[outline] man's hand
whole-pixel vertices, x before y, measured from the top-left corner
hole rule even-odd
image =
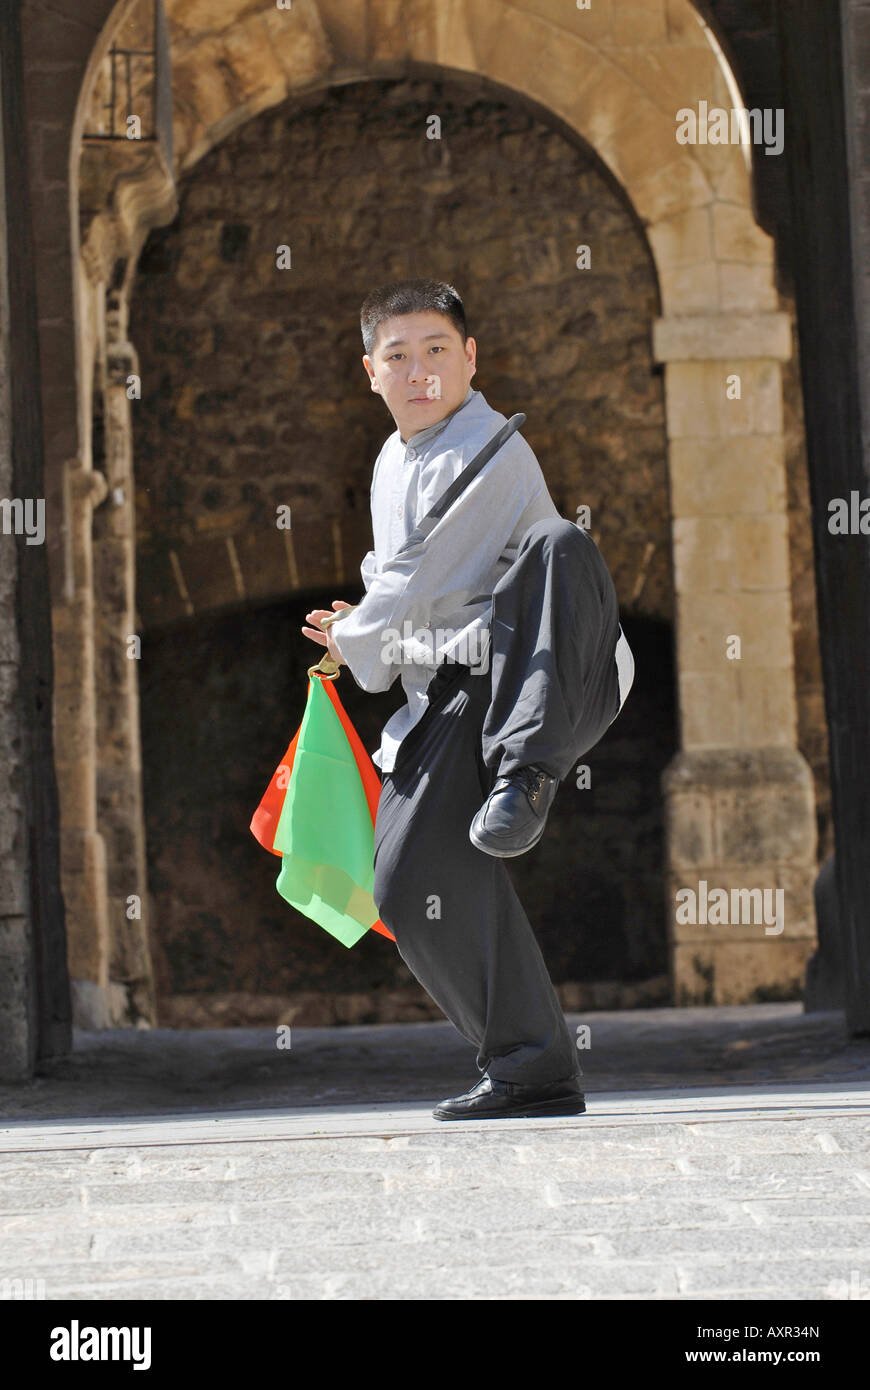
[[[331,627],[324,632],[320,627],[309,627],[303,626],[301,630],[307,636],[322,646],[326,647],[329,655],[338,665],[346,664],[331,638]],[[329,615],[330,610],[312,610],[306,614],[306,619],[319,624],[323,618]],[[332,600],[332,609],[336,611],[354,606],[345,601]]]

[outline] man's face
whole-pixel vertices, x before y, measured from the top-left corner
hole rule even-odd
[[[438,422],[461,404],[476,368],[476,342],[470,336],[464,344],[458,330],[446,316],[435,311],[424,311],[394,316],[379,323],[376,345],[362,360],[371,382],[371,389],[382,395],[404,441],[420,430]]]

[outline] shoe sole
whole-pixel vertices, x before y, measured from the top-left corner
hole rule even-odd
[[[546,828],[546,821],[541,827],[536,838],[520,848],[504,849],[494,847],[479,838],[472,825],[469,829],[469,837],[471,841],[478,849],[495,857],[516,857],[526,852],[537,845],[544,835]]]
[[[530,1118],[545,1116],[568,1116],[585,1113],[585,1099],[580,1098],[575,1102],[565,1098],[530,1103],[520,1108],[504,1112],[469,1111],[461,1113],[456,1113],[435,1108],[432,1113],[433,1117],[439,1120],[464,1120],[487,1119]]]

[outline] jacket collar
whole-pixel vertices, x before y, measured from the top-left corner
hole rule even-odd
[[[480,393],[469,386],[468,392],[461,404],[441,420],[409,437],[404,447],[412,447],[416,450],[420,450],[445,429],[450,422]]]

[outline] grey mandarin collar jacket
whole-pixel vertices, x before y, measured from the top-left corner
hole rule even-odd
[[[331,628],[333,639],[358,685],[371,692],[387,690],[399,675],[408,701],[386,724],[374,760],[383,774],[392,771],[399,745],[427,708],[426,690],[439,665],[448,657],[487,670],[493,588],[515,559],[522,536],[534,521],[559,516],[534,453],[519,433],[515,433],[446,512],[425,540],[398,558],[395,553],[457,475],[507,419],[490,407],[480,391],[470,388],[462,404],[446,418],[402,441],[398,428],[388,437],[375,462],[371,487],[371,509],[374,543],[359,567],[367,593],[357,606]]]
[[[515,558],[523,533],[536,519],[558,515],[535,455],[516,432],[436,525],[425,541],[397,559],[396,551],[466,464],[507,419],[491,408],[479,391],[470,388],[461,406],[445,419],[402,441],[398,428],[388,437],[375,462],[371,487],[371,509],[374,543],[359,567],[367,593],[354,610],[330,628],[334,641],[358,685],[369,691],[387,690],[399,675],[408,701],[386,724],[374,760],[384,774],[392,769],[401,741],[427,709],[426,689],[442,661],[449,656],[473,665],[476,654],[485,671],[488,660],[492,589]]]

